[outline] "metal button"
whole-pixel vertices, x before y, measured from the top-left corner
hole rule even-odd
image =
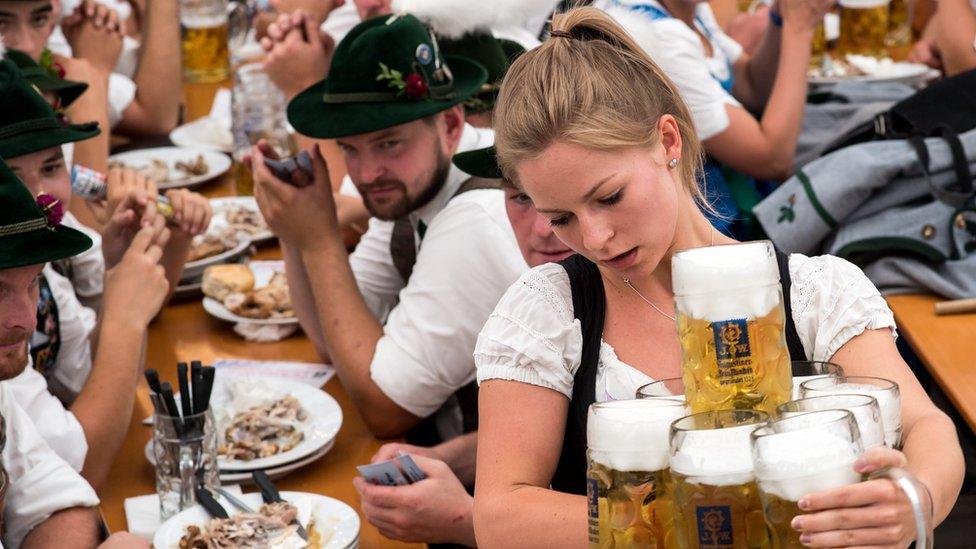
[[[921,234],[924,239],[929,240],[933,238],[936,234],[936,230],[934,226],[930,224],[926,224],[922,229]]]

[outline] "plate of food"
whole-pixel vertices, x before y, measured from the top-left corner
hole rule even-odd
[[[809,83],[818,86],[832,85],[847,81],[855,81],[879,83],[884,82],[900,82],[911,85],[928,81],[938,77],[938,71],[923,64],[904,62],[896,62],[889,58],[878,59],[870,56],[848,54],[842,59],[830,59],[823,66],[809,71],[808,76]]]
[[[239,498],[255,513],[242,512],[221,496],[218,500],[231,517],[227,519],[212,519],[202,506],[198,505],[178,513],[162,524],[153,537],[153,548],[159,549],[205,548],[216,547],[300,549],[343,549],[356,546],[359,540],[360,520],[355,510],[339,500],[318,494],[284,491],[280,494],[285,502],[264,505],[260,493],[245,494]],[[298,537],[295,519],[307,530],[309,538],[307,542]]]
[[[206,268],[213,265],[229,263],[233,263],[248,252],[251,243],[248,239],[240,237],[235,230],[224,229],[210,230],[205,234],[194,237],[189,252],[188,259],[181,276],[181,281],[188,281],[199,280]]]
[[[210,228],[230,227],[241,237],[249,240],[254,243],[266,241],[275,238],[260,211],[254,197],[244,196],[240,197],[211,198],[210,202],[213,212]]]
[[[109,165],[120,165],[141,171],[161,189],[193,186],[215,178],[227,172],[232,166],[231,158],[220,152],[181,147],[159,147],[129,151],[110,156]]]
[[[263,325],[290,325],[297,324],[298,320],[292,307],[289,291],[282,261],[253,261],[247,264],[225,265],[213,265],[204,270],[202,290],[205,296],[203,300],[204,309],[214,317],[234,323],[247,323]]]

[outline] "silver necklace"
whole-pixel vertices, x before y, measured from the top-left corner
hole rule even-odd
[[[636,289],[628,278],[622,278],[623,282],[637,295],[646,303],[663,316],[673,321],[676,320],[674,316],[668,314],[644,296]],[[714,245],[714,228],[711,233],[709,246]]]

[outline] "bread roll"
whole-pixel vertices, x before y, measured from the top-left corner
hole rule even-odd
[[[254,276],[248,265],[238,264],[223,264],[207,267],[203,273],[202,290],[205,295],[222,302],[229,293],[247,292],[253,289],[255,282]]]

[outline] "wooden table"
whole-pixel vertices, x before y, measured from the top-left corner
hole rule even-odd
[[[321,361],[306,336],[300,334],[275,343],[249,343],[233,332],[230,324],[208,316],[199,299],[167,305],[149,329],[146,368],[156,368],[163,380],[176,384],[176,361],[200,360],[208,364],[218,358],[235,358],[315,362]],[[291,473],[276,483],[281,490],[302,491],[326,495],[343,501],[359,512],[362,523],[360,546],[365,548],[382,547],[422,547],[392,541],[382,536],[361,514],[359,497],[352,484],[356,465],[367,463],[382,444],[369,431],[338,380],[334,377],[324,389],[338,401],[343,411],[343,423],[333,449],[316,462]],[[154,470],[144,456],[144,448],[151,436],[151,428],[142,424],[142,419],[150,415],[152,410],[146,385],[142,382],[137,390],[137,399],[127,438],[113,468],[109,485],[101,496],[104,516],[113,532],[127,528],[123,503],[125,498],[154,493]],[[220,85],[190,86],[185,89],[187,120],[207,113],[213,96]],[[211,197],[234,195],[233,176],[228,175],[195,190]],[[260,259],[280,259],[280,251],[276,245],[260,249],[256,257]]]
[[[976,313],[940,316],[934,314],[934,304],[942,299],[933,295],[914,294],[887,297],[887,301],[894,313],[900,335],[906,339],[972,430],[976,433],[976,344]]]

